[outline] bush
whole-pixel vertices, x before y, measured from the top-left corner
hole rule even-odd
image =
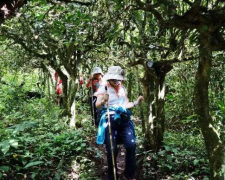
[[[171,179],[175,180],[184,179],[188,179],[192,178],[201,180],[204,179],[206,180],[208,176],[209,168],[208,170],[209,164],[204,145],[203,137],[200,134],[193,136],[193,134],[176,133],[172,132],[166,132],[164,139],[164,145],[158,153],[151,151],[145,152],[138,154],[138,163],[142,171],[142,175],[141,179]]]

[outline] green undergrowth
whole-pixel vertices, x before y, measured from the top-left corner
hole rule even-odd
[[[24,100],[24,98],[15,98],[14,93],[9,94],[7,91],[1,91],[0,95],[2,100],[0,111],[0,179],[7,180],[38,179],[38,180],[51,179],[87,179],[91,176],[93,180],[95,179],[95,173],[94,171],[95,163],[90,159],[99,156],[96,150],[88,145],[88,135],[93,136],[93,128],[90,124],[90,118],[87,114],[85,106],[77,106],[77,112],[82,111],[83,113],[77,116],[76,121],[79,121],[81,128],[69,128],[69,119],[61,115],[63,112],[54,102],[46,98],[38,99]]]
[[[141,179],[145,180],[152,179],[158,179],[187,180],[191,179],[196,180],[208,180],[209,172],[209,165],[208,160],[205,149],[203,138],[201,134],[195,134],[179,132],[166,132],[164,136],[164,144],[162,148],[157,153],[153,151],[144,151],[142,147],[143,146],[139,146],[137,155],[138,163],[137,163],[139,168],[142,169],[141,174]]]

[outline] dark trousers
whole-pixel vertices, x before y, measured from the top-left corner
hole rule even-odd
[[[130,121],[123,123],[122,121],[119,125],[116,121],[113,120],[114,116],[111,116],[111,127],[112,131],[113,149],[115,161],[116,170],[117,172],[116,159],[118,153],[117,144],[119,143],[124,144],[125,150],[126,148],[125,167],[125,176],[127,179],[131,179],[135,178],[136,163],[135,156],[136,146],[135,133],[134,128]],[[105,133],[105,141],[107,153],[108,171],[108,180],[114,180],[114,176],[112,159],[110,142],[109,127],[107,127]]]
[[[98,111],[95,105],[97,98],[96,96],[92,96],[94,97],[89,97],[89,99],[88,99],[91,111],[92,119],[96,120],[97,118],[97,111]]]

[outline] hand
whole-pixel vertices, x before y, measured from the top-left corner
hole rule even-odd
[[[101,106],[106,105],[104,104],[108,101],[109,97],[109,94],[105,93],[102,98],[101,102]]]
[[[105,93],[103,97],[104,102],[107,102],[109,98],[109,94],[107,93]]]
[[[136,106],[141,102],[144,100],[143,96],[139,96],[136,101],[133,102],[133,105]]]
[[[138,104],[144,100],[143,96],[139,96],[137,99]]]
[[[91,75],[88,79],[90,82],[92,78],[92,77]]]

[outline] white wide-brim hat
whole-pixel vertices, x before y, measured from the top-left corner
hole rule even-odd
[[[125,73],[123,69],[119,66],[112,66],[108,68],[108,72],[104,75],[103,79],[107,81],[108,80],[112,79],[121,80],[125,80]]]
[[[93,70],[92,75],[96,74],[100,74],[104,75],[100,67],[95,67]]]

